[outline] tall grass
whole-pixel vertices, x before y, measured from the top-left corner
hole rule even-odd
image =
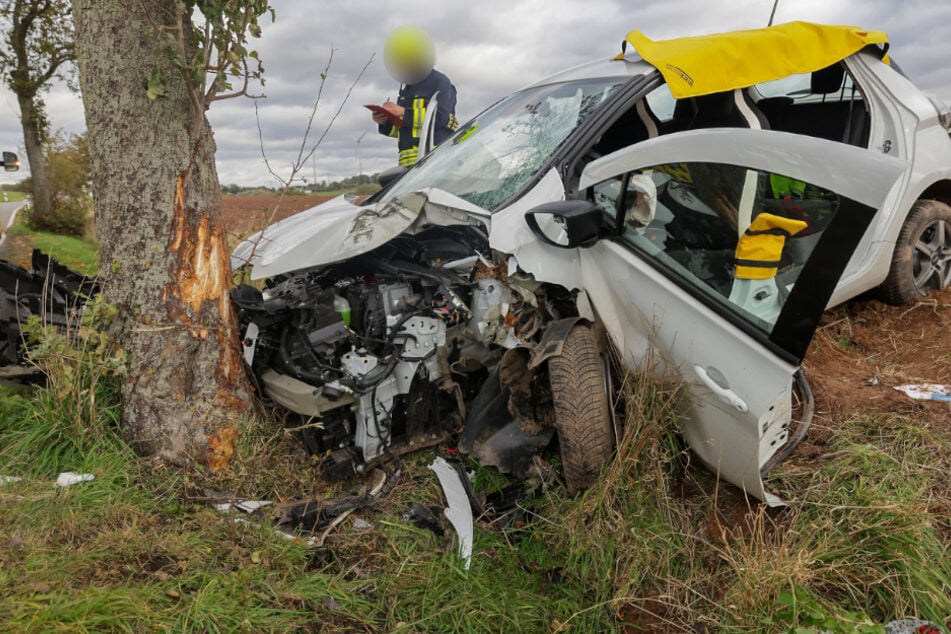
[[[912,615],[945,623],[951,614],[951,489],[947,482],[951,440],[921,429],[915,420],[895,415],[839,421],[829,450],[815,459],[795,458],[777,468],[767,484],[790,503],[784,511],[768,511],[695,465],[678,439],[680,389],[634,373],[622,384],[624,423],[615,458],[596,485],[579,497],[568,499],[556,477],[543,481],[538,496],[522,501],[523,519],[505,529],[477,520],[472,565],[467,571],[456,553],[454,532],[436,535],[401,518],[412,502],[440,508],[444,503],[426,451],[404,457],[400,482],[378,505],[357,511],[373,528],[358,531],[351,520],[343,523],[320,550],[275,536],[265,515],[242,523],[195,500],[211,489],[246,497],[327,497],[361,484],[331,487],[322,481],[294,437],[264,417],[246,421],[233,468],[219,477],[171,468],[134,456],[119,439],[117,393],[122,357],[92,327],[70,339],[36,326],[32,356],[47,371],[47,386],[25,394],[0,391],[0,474],[21,476],[24,480],[0,486],[0,631],[105,631],[578,632],[638,631],[659,632],[881,632],[884,621]],[[57,473],[67,470],[93,473],[97,480],[65,489],[50,487]],[[487,490],[502,486],[504,478],[477,468],[476,485]]]

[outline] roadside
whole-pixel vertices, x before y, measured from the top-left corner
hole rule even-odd
[[[502,522],[477,516],[471,569],[465,570],[456,553],[456,533],[440,520],[445,501],[430,465],[434,450],[423,450],[390,462],[395,487],[377,503],[361,508],[330,533],[323,548],[273,534],[271,506],[252,515],[216,511],[210,502],[241,498],[273,501],[315,500],[318,513],[346,494],[363,495],[366,481],[330,484],[276,414],[244,422],[233,466],[220,476],[175,469],[135,457],[116,435],[115,376],[105,372],[72,384],[91,367],[75,364],[71,351],[49,346],[60,381],[29,398],[0,392],[0,475],[24,478],[0,483],[0,629],[76,630],[444,632],[449,631],[635,631],[885,632],[874,624],[904,617],[951,618],[951,482],[951,410],[946,403],[913,401],[893,388],[903,383],[951,383],[951,289],[905,307],[890,307],[866,298],[827,311],[804,365],[818,402],[813,426],[803,446],[771,473],[766,483],[790,505],[772,510],[753,504],[692,461],[677,439],[676,390],[633,375],[624,386],[627,430],[615,460],[595,488],[572,500],[552,471],[534,495],[520,499]],[[227,226],[248,229],[270,201],[238,196],[225,199]],[[478,496],[507,492],[508,478],[464,461]],[[96,480],[58,491],[49,484],[62,471],[95,474]],[[318,197],[289,197],[283,214],[310,207]],[[47,237],[17,227],[10,238],[38,244]],[[433,515],[431,527],[414,519],[413,509]],[[87,346],[82,353],[99,355],[97,346]]]

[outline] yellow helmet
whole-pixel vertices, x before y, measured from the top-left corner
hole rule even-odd
[[[418,27],[410,25],[404,25],[396,28],[388,37],[384,47],[384,57],[385,65],[390,75],[396,80],[405,84],[412,84],[424,80],[430,73],[435,63],[435,52],[432,40],[424,30]]]

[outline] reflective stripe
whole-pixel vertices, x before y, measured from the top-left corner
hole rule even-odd
[[[418,159],[418,147],[414,147],[399,152],[399,165],[406,167],[414,165]]]
[[[426,102],[421,98],[415,98],[412,105],[413,117],[412,132],[412,136],[417,139],[420,135],[425,115]]]
[[[388,136],[395,138],[399,138],[399,128],[391,125],[390,130],[388,134]]]

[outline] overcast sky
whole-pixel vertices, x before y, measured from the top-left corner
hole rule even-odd
[[[565,68],[616,54],[626,33],[635,28],[656,39],[765,26],[773,0],[733,0],[716,3],[709,0],[643,0],[639,2],[604,0],[483,0],[467,2],[351,0],[327,3],[318,0],[271,0],[277,14],[276,23],[264,25],[263,36],[256,44],[266,69],[265,99],[258,102],[267,155],[278,174],[288,174],[332,48],[334,57],[315,123],[321,133],[365,63],[376,56],[316,154],[316,165],[309,164],[303,175],[312,180],[315,166],[318,180],[335,179],[358,173],[358,139],[366,132],[359,145],[359,159],[366,174],[396,165],[395,140],[378,135],[363,104],[395,99],[399,86],[387,76],[382,59],[382,44],[391,29],[408,22],[425,28],[435,40],[438,69],[450,76],[458,91],[457,116],[461,123],[512,91]],[[921,0],[780,0],[775,23],[800,20],[837,24],[852,24],[889,33],[893,57],[915,84],[951,102],[951,1]],[[215,103],[209,113],[218,146],[218,167],[221,184],[274,184],[262,160],[253,103],[242,99]],[[57,86],[46,97],[52,128],[74,133],[85,129],[79,97]],[[15,149],[25,159],[16,103],[9,92],[0,90],[0,104],[7,113],[0,120],[0,149]],[[0,175],[0,182],[11,182],[23,177],[24,173]]]

